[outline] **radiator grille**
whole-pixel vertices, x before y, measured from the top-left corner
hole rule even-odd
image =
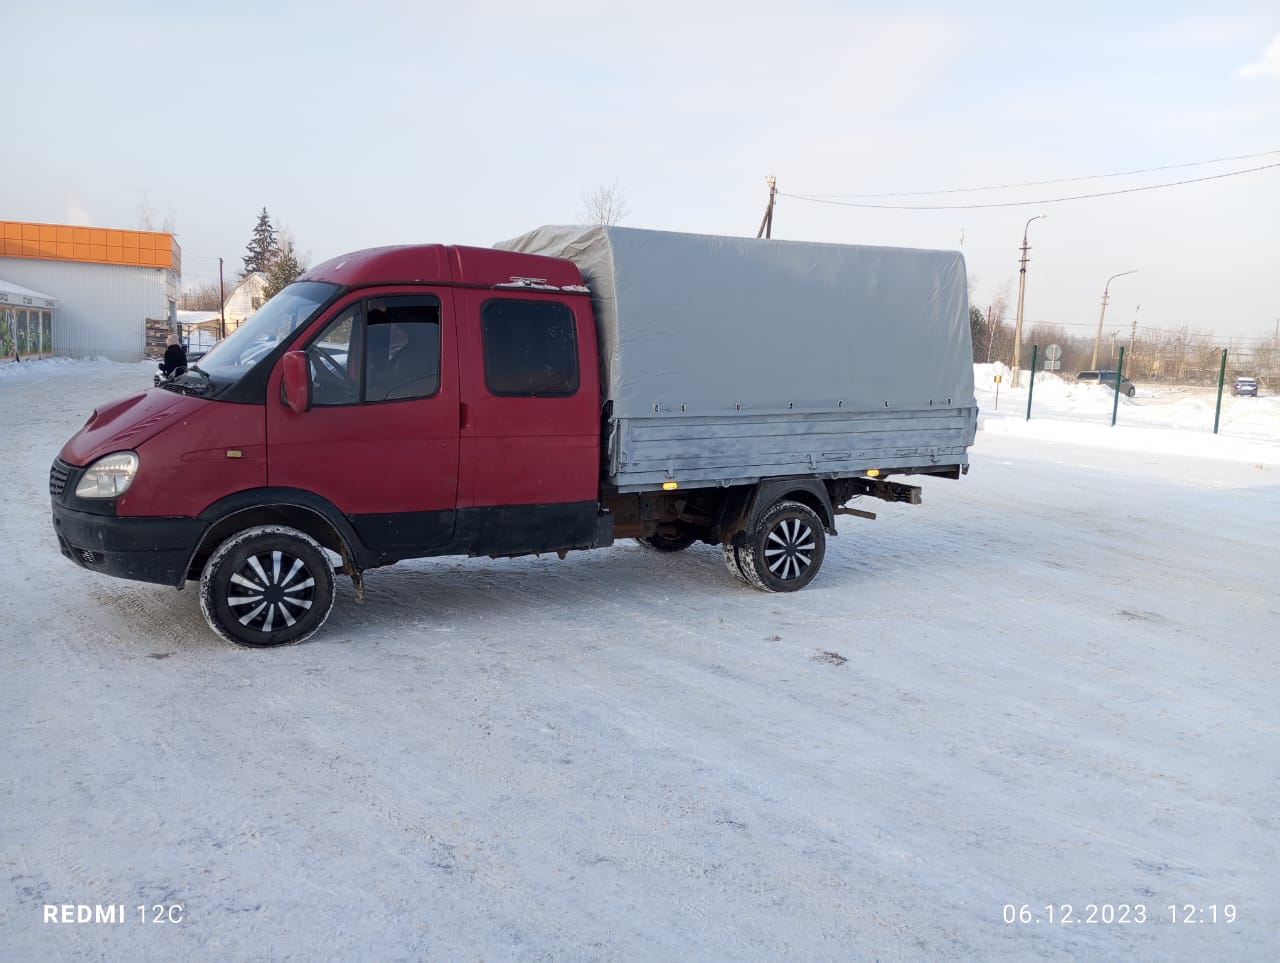
[[[64,491],[70,471],[69,466],[59,460],[55,460],[50,470],[49,483],[50,494],[54,497],[60,497]]]

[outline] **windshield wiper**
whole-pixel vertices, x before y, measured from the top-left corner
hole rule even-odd
[[[202,396],[212,390],[212,379],[209,373],[202,370],[196,364],[190,364],[182,375],[175,379],[162,382],[161,387],[174,392],[198,396]],[[192,383],[185,380],[186,375],[195,372],[204,378],[203,383]]]
[[[204,396],[210,389],[209,384],[197,384],[185,383],[181,381],[165,381],[159,386],[165,390],[169,390],[174,392],[198,396]]]

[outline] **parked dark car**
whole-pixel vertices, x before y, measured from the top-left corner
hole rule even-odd
[[[1079,373],[1076,380],[1080,383],[1105,384],[1115,390],[1117,381],[1117,372],[1105,370],[1099,371],[1083,371]],[[1121,376],[1119,380],[1120,384],[1120,391],[1129,397],[1134,397],[1136,393],[1136,386],[1127,378]]]
[[[1258,397],[1258,388],[1256,378],[1242,376],[1235,379],[1232,388],[1232,394],[1236,396],[1247,396]]]

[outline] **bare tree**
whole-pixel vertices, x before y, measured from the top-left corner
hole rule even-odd
[[[605,225],[616,225],[630,214],[625,198],[625,194],[616,180],[610,185],[602,185],[583,195],[579,216],[583,223]]]
[[[184,289],[179,297],[177,307],[181,310],[210,311],[218,311],[221,307],[221,301],[219,287],[215,282]]]
[[[138,205],[138,230],[153,232],[175,233],[176,223],[176,215],[171,204],[162,220],[151,204],[148,194],[144,191]]]
[[[296,234],[290,226],[283,222],[277,221],[275,227],[278,242],[282,248],[287,246],[304,267],[308,266],[310,251],[301,252],[299,246]]]
[[[1057,344],[1062,348],[1069,340],[1069,336],[1062,326],[1049,322],[1039,321],[1026,326],[1026,346],[1039,346],[1038,364],[1043,362],[1045,349],[1051,344]]]
[[[974,343],[975,360],[980,362],[993,361],[1006,361],[1011,352],[1012,344],[1012,326],[1006,324],[1008,313],[1008,301],[1006,293],[1002,292],[997,294],[987,309],[987,316],[990,320],[990,324],[985,324],[985,339],[981,345]]]
[[[275,256],[266,270],[267,281],[263,297],[268,300],[302,274],[308,268],[309,252],[299,254],[292,232],[286,227],[277,227],[278,249]]]
[[[1242,375],[1252,375],[1262,379],[1265,386],[1273,393],[1280,390],[1280,336],[1276,336],[1259,343],[1250,350],[1242,351],[1237,350],[1232,356],[1235,360],[1232,366],[1236,373]]]

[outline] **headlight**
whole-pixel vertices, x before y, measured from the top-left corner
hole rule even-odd
[[[103,457],[91,465],[85,472],[75,491],[76,496],[82,498],[114,498],[124,493],[131,483],[137,471],[139,464],[138,456],[132,452],[120,452]]]

